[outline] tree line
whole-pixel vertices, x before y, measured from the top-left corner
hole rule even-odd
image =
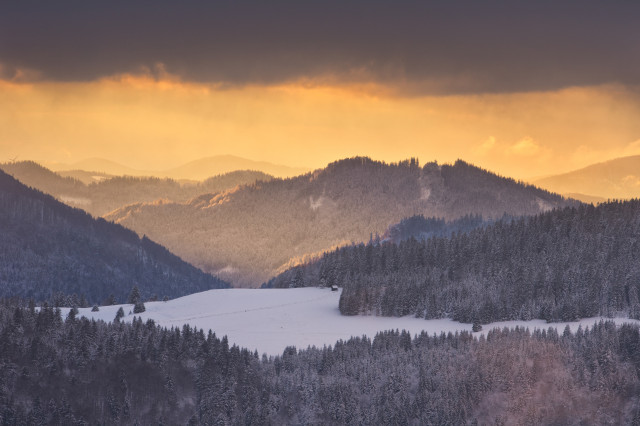
[[[427,319],[449,317],[459,321],[485,323],[497,321],[539,318],[551,321],[570,321],[585,317],[623,315],[640,318],[640,202],[640,200],[607,202],[598,206],[584,205],[569,207],[518,219],[509,218],[465,232],[457,232],[449,237],[433,237],[426,240],[409,239],[395,244],[388,242],[351,245],[326,253],[318,260],[293,268],[268,282],[267,287],[338,286],[343,288],[340,300],[340,311],[345,315],[368,314],[391,316],[413,315]]]

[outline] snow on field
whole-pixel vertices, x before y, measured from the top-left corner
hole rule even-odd
[[[431,334],[444,332],[471,331],[471,324],[458,323],[448,319],[426,320],[410,316],[398,318],[367,316],[341,316],[338,309],[340,291],[333,292],[329,289],[311,288],[293,289],[228,289],[207,291],[164,302],[145,302],[146,312],[137,315],[145,321],[150,318],[160,325],[166,327],[181,327],[186,324],[214,332],[220,337],[227,335],[230,343],[270,355],[279,355],[288,346],[295,346],[300,349],[314,346],[333,345],[337,340],[364,335],[374,337],[377,332],[392,329],[406,330],[415,335],[425,331]],[[483,331],[474,334],[479,335],[493,328],[524,326],[532,330],[554,327],[561,333],[568,323],[573,332],[581,325],[585,329],[604,318],[588,318],[578,322],[548,324],[543,320],[499,322],[483,326]],[[123,306],[125,313],[124,321],[131,321],[134,315],[129,313],[134,309],[132,305],[101,306],[99,312],[91,312],[91,308],[80,309],[80,315],[112,322],[119,307]],[[616,318],[618,325],[629,321],[640,325],[640,321]],[[64,317],[68,314],[68,308],[63,310]]]

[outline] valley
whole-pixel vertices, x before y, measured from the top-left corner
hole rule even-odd
[[[226,336],[230,345],[234,345],[269,356],[279,356],[291,345],[301,350],[310,347],[322,348],[335,345],[337,341],[348,341],[351,337],[372,336],[388,330],[405,330],[413,336],[423,334],[432,335],[468,333],[472,333],[472,324],[457,322],[447,318],[427,320],[410,315],[401,317],[387,317],[371,315],[349,316],[341,315],[338,306],[341,291],[334,292],[327,288],[299,288],[295,289],[230,289],[212,290],[167,301],[146,302],[146,312],[138,314],[131,313],[132,305],[99,306],[99,312],[92,312],[92,308],[80,308],[78,315],[92,320],[113,321],[120,306],[125,309],[125,315],[121,321],[131,323],[136,317],[145,322],[149,320],[162,327],[182,329],[185,325],[206,332],[210,330],[219,336]],[[623,317],[588,317],[577,321],[548,323],[544,320],[512,321],[501,321],[484,324],[481,331],[473,333],[476,338],[493,330],[525,328],[531,331],[552,329],[561,335],[567,326],[573,333],[579,328],[586,330],[603,321],[611,321],[616,324],[640,325],[640,320]],[[63,318],[67,316],[70,308],[61,309]]]

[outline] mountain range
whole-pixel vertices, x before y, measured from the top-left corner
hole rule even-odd
[[[109,220],[116,222],[155,239],[188,261],[207,271],[218,274],[241,286],[257,286],[272,276],[306,259],[338,246],[369,240],[375,233],[383,233],[388,226],[412,215],[420,214],[452,220],[465,215],[478,214],[487,219],[502,217],[505,213],[515,216],[536,214],[553,208],[578,203],[552,193],[499,176],[461,161],[452,165],[429,163],[422,167],[414,159],[392,164],[374,161],[364,156],[333,162],[323,169],[293,178],[262,181],[214,194],[203,194],[187,202],[137,203],[123,207],[105,216]]]
[[[623,157],[595,164],[570,172],[537,179],[531,182],[537,186],[587,202],[600,202],[609,199],[627,199],[640,197],[640,155]]]
[[[293,167],[261,161],[256,161],[232,155],[218,155],[195,160],[176,167],[164,170],[142,170],[129,167],[113,161],[101,158],[92,158],[69,164],[50,162],[42,163],[53,171],[66,172],[79,170],[84,171],[90,171],[112,175],[127,176],[149,176],[161,178],[169,178],[177,180],[192,180],[199,181],[217,175],[239,170],[252,170],[279,177],[289,177],[298,175],[310,171],[306,168]]]
[[[228,287],[227,283],[190,265],[146,237],[140,238],[135,233],[116,224],[93,218],[84,211],[70,207],[41,192],[26,186],[0,170],[0,297],[17,297],[32,298],[39,301],[50,300],[58,294],[85,297],[88,303],[101,303],[112,296],[112,300],[124,301],[134,286],[138,286],[141,296],[146,299],[154,295],[171,298],[211,289]]]
[[[184,202],[203,193],[214,193],[230,189],[240,185],[253,183],[259,180],[268,181],[273,177],[258,171],[239,170],[212,177],[202,181],[183,183],[167,178],[99,175],[94,172],[77,171],[73,172],[54,172],[32,161],[17,162],[0,164],[0,168],[25,184],[54,196],[59,200],[72,206],[81,208],[95,216],[101,216],[125,205],[138,202],[152,202],[160,199],[178,202]]]

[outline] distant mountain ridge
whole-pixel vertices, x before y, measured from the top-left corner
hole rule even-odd
[[[110,160],[99,158],[92,158],[69,164],[59,163],[43,163],[53,171],[73,171],[77,170],[97,172],[120,176],[148,176],[160,178],[169,178],[177,180],[203,180],[213,176],[227,173],[238,170],[248,170],[257,171],[278,177],[290,177],[306,173],[310,169],[281,165],[263,161],[256,161],[232,155],[218,155],[194,160],[174,168],[163,170],[142,170],[129,167]]]
[[[117,162],[102,158],[95,157],[72,163],[48,162],[44,161],[40,163],[44,166],[55,172],[63,171],[80,170],[89,172],[104,173],[116,176],[121,176],[125,175],[130,176],[153,176],[150,172],[129,167],[121,164]]]
[[[216,175],[227,173],[237,170],[250,170],[259,171],[272,176],[281,177],[292,177],[309,172],[309,169],[303,168],[286,166],[262,161],[256,161],[230,155],[219,155],[200,159],[189,162],[181,166],[157,173],[161,176],[164,174],[170,178],[177,179],[184,178],[198,180],[205,179],[215,174]],[[216,171],[212,175],[211,171]]]
[[[372,234],[381,233],[390,225],[412,215],[420,214],[452,220],[462,216],[479,214],[488,219],[500,217],[506,213],[514,216],[534,214],[554,208],[578,203],[552,193],[499,176],[461,161],[449,166],[429,163],[422,167],[414,159],[392,164],[374,161],[364,156],[332,162],[326,168],[294,178],[273,180],[240,187],[224,193],[199,196],[186,203],[147,204],[143,203],[134,204],[115,211],[105,217],[154,238],[199,267],[220,274],[242,286],[257,286],[275,274],[282,265],[289,265],[311,253],[317,253],[340,245],[369,240]]]
[[[77,171],[65,172],[71,176],[83,177],[83,181],[70,177],[61,176],[62,172],[56,173],[32,161],[17,162],[0,164],[0,168],[27,185],[47,193],[72,206],[81,208],[95,216],[101,216],[125,205],[140,202],[151,202],[161,199],[180,202],[184,202],[203,193],[215,193],[233,188],[238,185],[250,184],[260,180],[271,180],[272,176],[256,171],[239,170],[211,177],[203,181],[184,184],[168,178],[162,179],[155,177],[115,176]]]
[[[140,238],[133,232],[118,225],[94,218],[82,211],[63,204],[48,195],[26,186],[0,170],[0,297],[17,297],[33,298],[39,301],[49,299],[57,293],[83,295],[91,303],[101,303],[112,294],[120,301],[124,301],[134,285],[138,286],[142,296],[147,299],[153,295],[172,298],[210,289],[229,287],[227,283],[194,267],[147,238]]]
[[[602,201],[608,199],[627,199],[640,197],[640,155],[623,157],[591,165],[581,169],[566,173],[534,180],[533,184],[555,192],[565,194],[571,194],[587,201]]]

